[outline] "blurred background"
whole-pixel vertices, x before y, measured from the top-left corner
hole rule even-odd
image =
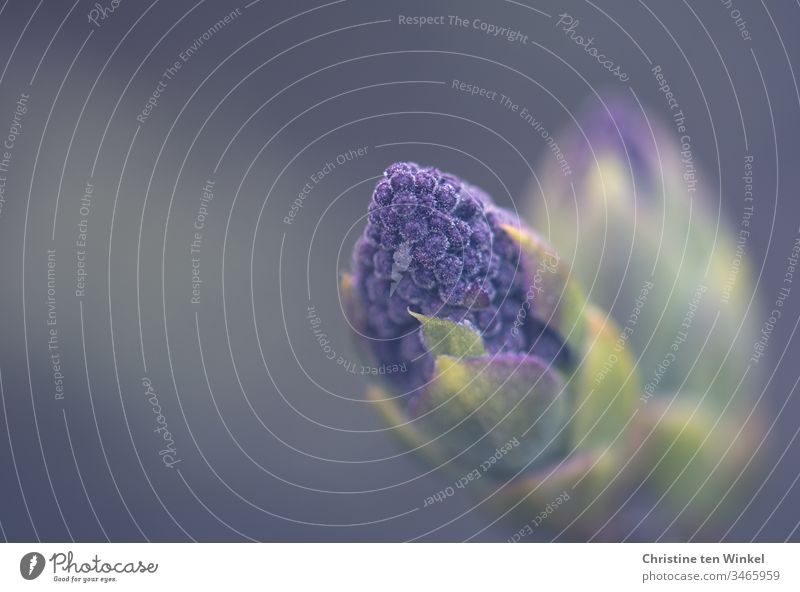
[[[461,541],[505,541],[521,527],[487,510],[481,500],[462,493],[427,508],[423,500],[451,484],[452,478],[410,454],[364,398],[365,378],[352,370],[358,360],[339,300],[338,281],[363,226],[372,188],[386,166],[402,159],[439,167],[477,184],[558,244],[554,219],[595,224],[611,238],[615,230],[614,195],[634,191],[641,200],[668,185],[707,214],[710,235],[722,237],[720,283],[741,266],[728,291],[743,310],[728,339],[754,352],[755,340],[766,339],[737,405],[758,411],[766,434],[754,484],[722,517],[724,540],[800,540],[797,339],[800,297],[791,283],[799,229],[800,95],[794,69],[800,56],[800,4],[788,2],[465,1],[171,2],[8,0],[0,9],[0,220],[0,395],[0,526],[7,541]],[[632,299],[625,280],[635,240],[621,253],[584,242],[573,252],[602,252],[602,269],[618,271],[623,305],[594,283],[590,264],[577,270],[592,298],[624,317]],[[652,130],[594,199],[592,170],[600,146],[612,160],[617,135]],[[717,244],[660,244],[667,257],[681,252],[685,266],[711,255]],[[640,369],[645,381],[665,351],[651,344]],[[308,318],[312,306],[336,359],[318,342]],[[578,209],[586,199],[595,200],[589,221]],[[748,231],[739,258],[735,252],[742,228]],[[559,534],[542,530],[532,539],[550,540]],[[668,181],[651,176],[655,170],[674,174]],[[769,322],[780,298],[780,317]]]

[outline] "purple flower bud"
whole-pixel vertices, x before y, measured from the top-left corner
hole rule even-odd
[[[374,253],[372,260],[375,276],[381,279],[388,280],[392,278],[393,257],[390,251],[383,250],[379,250]]]
[[[424,217],[412,217],[406,221],[401,230],[401,234],[406,241],[417,242],[424,239],[427,235],[427,223]]]
[[[376,184],[364,234],[357,243],[353,257],[353,276],[363,310],[367,311],[364,333],[377,340],[370,346],[379,363],[392,364],[408,363],[409,373],[388,378],[403,388],[416,388],[425,384],[433,370],[432,357],[424,348],[418,332],[419,323],[408,311],[470,324],[481,334],[490,353],[530,353],[541,330],[529,328],[531,302],[526,302],[527,281],[519,246],[504,229],[505,225],[520,226],[515,216],[498,208],[484,192],[433,168],[422,168],[412,163],[395,163],[386,169],[384,178]]]
[[[391,205],[392,195],[391,185],[386,181],[382,180],[377,185],[373,195],[374,203],[381,207]]]
[[[353,267],[363,267],[367,268],[373,264],[373,257],[377,250],[375,244],[366,236],[362,236],[358,241],[354,250],[353,259]]]
[[[391,186],[393,190],[398,191],[405,189],[413,188],[414,178],[409,172],[401,171],[392,175],[390,179]]]
[[[449,242],[445,236],[438,232],[433,232],[422,238],[414,253],[415,257],[424,269],[432,269],[435,263],[445,256],[449,246]]]
[[[462,261],[458,256],[452,254],[448,254],[437,262],[434,270],[434,274],[440,286],[446,288],[454,286],[461,275]]]
[[[440,210],[449,211],[455,206],[457,200],[455,191],[452,185],[448,184],[440,185],[436,187],[433,193],[435,204]]]
[[[436,178],[428,171],[419,171],[415,177],[415,189],[418,194],[430,194],[436,186]]]
[[[453,210],[453,214],[459,218],[466,221],[471,221],[475,216],[481,212],[482,208],[480,202],[470,195],[468,194],[462,198]]]
[[[400,233],[391,228],[384,228],[380,235],[379,246],[383,249],[393,251],[399,248],[403,241],[402,237]]]
[[[412,279],[416,285],[423,289],[430,290],[436,286],[436,279],[433,272],[430,268],[420,267],[419,268],[412,270]]]
[[[366,278],[365,283],[366,293],[369,299],[373,303],[379,303],[383,301],[388,301],[389,292],[390,286],[388,281],[379,277],[376,275],[372,275]]]

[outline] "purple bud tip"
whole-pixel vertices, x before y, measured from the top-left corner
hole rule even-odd
[[[408,373],[391,377],[403,388],[417,388],[431,377],[433,361],[422,344],[418,322],[407,310],[460,322],[467,321],[482,334],[485,346],[491,353],[528,353],[541,332],[533,327],[529,308],[533,303],[526,300],[527,282],[521,264],[519,247],[503,229],[502,225],[520,226],[514,215],[497,207],[483,191],[437,169],[401,162],[389,166],[376,186],[369,206],[367,228],[354,246],[353,273],[358,296],[367,318],[366,332],[372,351],[381,364],[406,364]]]

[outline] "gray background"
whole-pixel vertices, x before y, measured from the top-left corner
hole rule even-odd
[[[559,12],[569,12],[630,75],[628,83],[655,118],[666,108],[639,47],[664,68],[690,119],[695,157],[731,225],[737,223],[743,138],[735,91],[756,167],[758,210],[746,257],[764,272],[758,289],[771,299],[782,277],[799,222],[800,101],[793,71],[800,55],[800,3],[737,1],[753,40],[745,44],[721,2],[527,2],[439,2],[254,2],[123,1],[97,28],[86,19],[94,3],[9,0],[0,11],[0,131],[5,138],[20,92],[31,95],[11,160],[0,223],[0,367],[4,392],[0,428],[0,523],[5,540],[24,541],[452,540],[506,540],[520,525],[500,522],[465,495],[423,510],[422,501],[452,481],[407,453],[363,397],[364,381],[326,359],[312,336],[305,309],[313,304],[337,353],[356,358],[337,298],[337,281],[360,230],[374,179],[393,160],[412,160],[461,174],[508,206],[520,206],[547,146],[499,106],[449,88],[453,77],[498,90],[529,106],[552,133],[569,128],[572,114],[589,100],[626,90],[553,26]],[[730,531],[732,540],[785,540],[800,521],[796,383],[798,346],[791,338],[800,304],[794,293],[769,343],[763,412],[774,423],[759,496]],[[399,26],[398,14],[460,15],[522,30],[530,43],[515,43],[471,29]],[[66,395],[55,400],[47,341],[47,248],[57,251],[57,323]],[[220,18],[239,6],[243,14],[215,34],[182,66],[143,125],[135,121],[168,65]],[[216,181],[201,252],[201,304],[192,306],[190,243],[203,184]],[[86,296],[75,297],[75,248],[83,189],[89,180],[96,188],[89,216]],[[144,393],[142,377],[152,380],[181,461],[172,469],[163,466],[152,408]],[[291,226],[282,221],[309,175],[340,154],[363,145],[368,155],[337,167],[311,190]],[[759,326],[765,311],[752,311]]]

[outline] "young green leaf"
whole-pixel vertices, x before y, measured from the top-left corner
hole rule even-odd
[[[459,324],[449,320],[436,317],[430,317],[422,314],[409,311],[409,313],[421,323],[424,342],[426,347],[434,356],[447,355],[458,358],[483,356],[487,354],[482,341],[480,334],[470,327],[464,324]]]

